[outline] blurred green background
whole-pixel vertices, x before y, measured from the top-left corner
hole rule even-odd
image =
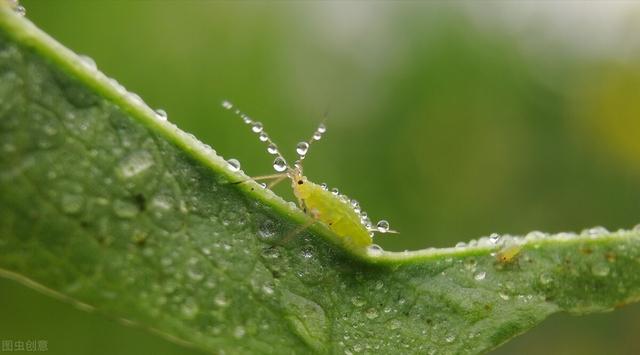
[[[451,245],[493,233],[523,234],[535,229],[549,232],[576,231],[599,224],[610,229],[629,228],[640,222],[640,35],[640,3],[570,2],[395,3],[337,2],[75,1],[33,1],[23,1],[30,19],[72,50],[92,56],[99,68],[142,97],[152,107],[166,109],[170,120],[215,148],[224,158],[237,158],[248,175],[271,173],[271,157],[246,126],[219,106],[225,97],[264,125],[292,161],[295,143],[309,136],[328,110],[328,133],[311,149],[304,170],[312,181],[328,183],[360,201],[373,219],[387,218],[402,234],[397,237],[380,237],[376,241],[386,249],[399,250]],[[0,280],[0,339],[46,339],[52,354],[197,354],[136,328],[131,328],[96,314],[85,313],[6,280]],[[640,305],[636,304],[607,314],[578,317],[557,315],[493,353],[498,354],[640,354]],[[290,197],[284,186],[277,190]]]

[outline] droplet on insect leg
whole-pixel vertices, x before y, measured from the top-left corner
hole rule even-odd
[[[389,230],[389,225],[388,221],[384,220],[380,220],[377,224],[377,228],[380,233],[387,233]]]
[[[230,102],[226,100],[222,101],[222,107],[228,110],[231,110],[229,109],[233,108],[233,104]]]
[[[251,128],[254,133],[259,133],[263,131],[263,126],[261,122],[254,122]]]
[[[300,156],[304,156],[308,152],[309,146],[310,145],[306,142],[299,142],[296,147],[296,151]]]

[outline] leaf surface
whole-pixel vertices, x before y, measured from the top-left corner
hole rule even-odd
[[[0,1],[0,274],[88,309],[141,325],[173,340],[211,352],[223,350],[232,353],[356,353],[360,352],[475,353],[486,351],[531,328],[551,314],[562,311],[578,314],[607,311],[640,298],[640,231],[611,232],[595,229],[577,235],[532,233],[525,237],[482,238],[460,247],[399,253],[344,249],[339,238],[317,224],[291,238],[287,238],[310,220],[301,211],[254,183],[231,184],[246,178],[241,172],[233,172],[213,150],[157,116],[142,101],[13,12]]]

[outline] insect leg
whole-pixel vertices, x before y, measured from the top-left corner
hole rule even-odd
[[[400,234],[400,232],[393,230],[389,230],[385,232],[381,232],[376,228],[369,228],[371,229],[367,229],[367,231],[376,233],[377,234]]]
[[[280,173],[282,174],[277,174],[265,175],[253,177],[235,182],[231,183],[234,184],[238,184],[253,180],[253,181],[266,180],[272,180],[277,179],[281,180],[287,177],[287,173]]]
[[[276,185],[284,180],[288,177],[286,174],[280,174],[283,175],[277,178],[268,184],[268,188],[270,189],[274,187]]]

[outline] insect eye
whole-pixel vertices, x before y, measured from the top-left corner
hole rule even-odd
[[[298,183],[300,185],[304,184],[303,183],[303,180],[298,180],[297,184]]]

